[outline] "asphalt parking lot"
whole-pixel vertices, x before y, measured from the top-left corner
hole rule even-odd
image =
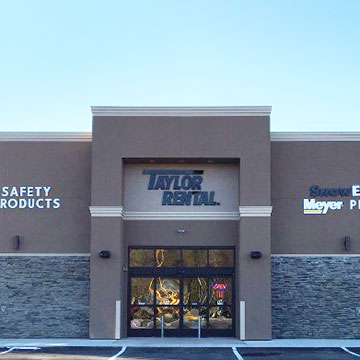
[[[109,347],[59,347],[25,348],[0,348],[0,360],[93,360],[102,360],[106,359],[111,360],[119,359],[136,360],[346,360],[355,359],[360,356],[360,349],[349,348],[347,352],[340,348],[232,348],[228,347],[218,348],[187,348],[179,347],[175,348],[163,347],[148,347],[144,348],[138,347],[117,348]]]
[[[239,349],[237,349],[241,356],[245,360],[345,360],[356,359],[357,357],[346,352],[340,348],[243,348]],[[348,349],[349,351],[358,352],[357,349]]]
[[[50,359],[63,360],[83,360],[87,359],[92,360],[102,360],[111,358],[121,350],[120,348],[104,347],[60,347],[44,347],[36,349],[16,348],[0,348],[0,360],[45,360]]]

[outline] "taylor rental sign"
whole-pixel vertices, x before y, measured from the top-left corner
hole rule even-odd
[[[331,211],[343,210],[341,209],[346,208],[352,210],[356,209],[360,211],[360,200],[355,198],[360,198],[360,185],[353,185],[349,187],[329,188],[322,188],[317,185],[312,185],[309,189],[309,198],[303,200],[303,213],[307,215],[324,215]],[[345,198],[350,198],[346,200],[348,201],[343,200],[333,199],[323,199],[319,200],[318,197],[325,198],[334,198],[338,197]]]
[[[202,189],[204,170],[170,169],[144,169],[143,174],[149,176],[148,187],[146,188],[150,191],[158,191],[162,192],[162,206],[217,206],[221,204],[215,200],[215,191],[210,191]]]

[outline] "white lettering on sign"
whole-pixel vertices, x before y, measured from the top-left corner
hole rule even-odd
[[[1,188],[0,209],[32,209],[36,208],[41,209],[56,209],[60,208],[61,204],[60,199],[51,197],[50,196],[52,190],[52,186],[4,186]]]
[[[303,204],[303,213],[306,214],[327,214],[329,210],[339,210],[343,207],[344,203],[343,201],[317,201],[314,199],[304,199]]]
[[[353,185],[350,187],[345,187],[333,188],[321,187],[317,185],[312,185],[309,190],[310,199],[303,199],[303,213],[307,215],[324,215],[329,213],[329,211],[335,211],[343,209],[345,202],[342,200],[318,200],[317,197],[341,197],[345,198],[354,197],[360,197],[360,185]],[[353,199],[349,198],[351,199],[346,199],[350,210],[360,210],[360,200]]]
[[[352,196],[360,196],[360,186],[358,185],[353,185],[352,188]]]

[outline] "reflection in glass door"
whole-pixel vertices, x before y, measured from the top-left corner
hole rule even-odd
[[[130,279],[131,287],[131,296],[130,300],[131,306],[130,312],[131,320],[131,329],[154,329],[154,310],[153,306],[154,300],[154,292],[150,290],[154,281],[154,278],[146,278],[134,277]]]
[[[233,328],[232,302],[233,304],[232,277],[181,277],[177,278],[147,277],[131,277],[131,289],[130,330],[153,330],[153,336],[161,330],[161,319],[164,318],[164,329],[166,336],[196,336],[198,328],[199,316],[201,317],[201,327],[204,331],[203,335],[214,333],[218,330],[231,332]],[[129,331],[133,335],[137,335],[133,331]]]
[[[208,282],[206,278],[201,277],[197,278],[183,278],[183,329],[198,329],[199,315],[202,319],[201,327],[206,329],[207,319],[206,308],[208,296]]]
[[[156,328],[161,330],[161,318],[164,317],[164,330],[173,329],[180,329],[180,279],[174,278],[160,278],[160,277],[156,279],[155,289],[156,295]]]
[[[232,307],[232,302],[233,297],[232,290],[232,278],[215,277],[217,278],[210,278],[209,281],[210,296],[209,303],[209,329],[231,329],[233,324]]]
[[[129,270],[129,305],[128,332],[129,336],[160,336],[162,320],[163,319],[165,336],[197,336],[199,317],[201,319],[202,336],[234,336],[234,326],[233,309],[234,301],[233,280],[234,276],[233,268],[221,268],[218,264],[229,259],[228,249],[226,253],[219,252],[224,259],[217,257],[213,254],[209,255],[209,250],[187,250],[172,249],[155,251],[152,255],[151,250],[146,249],[141,252],[141,260],[147,264],[154,264],[153,268],[147,267]],[[214,262],[214,266],[208,266],[209,262]]]

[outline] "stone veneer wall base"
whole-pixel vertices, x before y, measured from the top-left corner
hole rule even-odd
[[[0,255],[0,338],[89,338],[89,286],[90,258],[85,256],[55,256],[9,257]],[[277,256],[272,258],[272,320],[273,338],[360,338],[360,257],[337,256],[333,257],[314,256],[288,257]]]
[[[0,256],[0,338],[89,338],[89,286],[90,258],[85,256],[4,256]]]
[[[288,257],[276,256],[272,257],[272,330],[273,338],[360,338],[360,257],[348,257],[344,255],[331,257],[314,256]]]

